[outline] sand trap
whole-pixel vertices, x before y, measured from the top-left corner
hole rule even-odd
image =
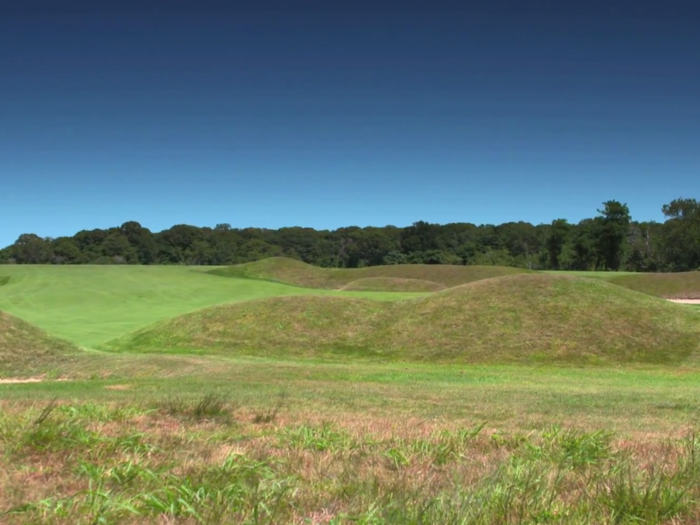
[[[43,382],[47,380],[42,377],[34,377],[32,378],[0,378],[0,385],[5,384],[17,384],[34,383]],[[66,378],[60,378],[52,381],[70,381],[70,379]]]
[[[0,384],[12,384],[33,383],[42,382],[44,378],[26,378],[22,379],[14,378],[8,378],[4,379],[0,379]]]
[[[700,305],[700,299],[668,299],[668,301],[681,304],[693,304]]]

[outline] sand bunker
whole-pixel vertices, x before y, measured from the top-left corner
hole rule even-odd
[[[17,378],[7,378],[5,379],[0,379],[0,384],[11,384],[34,383],[41,382],[45,379],[41,378],[25,378],[21,379]]]
[[[668,299],[668,301],[680,304],[689,304],[700,305],[700,299]]]

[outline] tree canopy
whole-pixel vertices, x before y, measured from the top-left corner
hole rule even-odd
[[[393,264],[419,264],[502,265],[534,269],[573,270],[685,271],[700,269],[700,200],[679,198],[661,207],[666,219],[663,223],[634,221],[626,204],[613,200],[604,202],[597,215],[574,224],[560,217],[547,224],[533,224],[526,222],[511,222],[498,225],[463,223],[435,224],[420,220],[404,228],[394,226],[366,227],[348,226],[331,231],[300,227],[286,227],[275,230],[259,228],[233,228],[230,224],[221,223],[212,228],[180,224],[159,232],[152,232],[134,220],[109,229],[82,230],[71,237],[46,238],[34,233],[23,233],[12,245],[0,250],[0,263],[31,264],[146,264],[231,265],[277,256],[287,256],[320,266],[349,268]]]

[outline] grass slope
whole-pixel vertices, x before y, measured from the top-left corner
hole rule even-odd
[[[616,277],[609,281],[613,283],[630,289],[659,297],[677,299],[700,299],[700,271],[692,272],[670,273],[647,273]]]
[[[282,297],[205,309],[146,328],[107,344],[105,348],[114,351],[152,352],[193,352],[287,357],[370,356],[417,361],[446,362],[533,362],[620,363],[680,363],[698,349],[700,321],[697,311],[661,301],[602,281],[531,273],[485,280],[416,299],[391,303],[337,296]]]
[[[54,370],[64,365],[75,361],[80,352],[78,348],[70,343],[51,336],[34,326],[4,312],[0,312],[0,378],[7,377],[25,377]]]
[[[3,273],[9,273],[9,282],[0,288],[0,309],[27,321],[52,334],[84,347],[91,348],[139,328],[209,306],[276,296],[312,294],[336,294],[340,292],[306,289],[269,282],[239,279],[220,279],[207,274],[211,267],[98,265],[72,266],[15,265],[2,268]],[[409,298],[410,294],[370,292],[347,292],[354,296],[369,296],[375,299],[390,300]]]
[[[353,281],[345,286],[340,290],[345,291],[361,291],[400,292],[404,293],[411,292],[432,292],[444,290],[446,287],[441,284],[429,281],[418,279],[392,278],[387,277],[369,277]]]
[[[272,281],[309,288],[340,289],[358,279],[373,278],[413,279],[433,282],[448,287],[456,286],[483,279],[514,274],[527,273],[528,270],[515,268],[492,266],[423,265],[399,265],[370,267],[355,269],[330,269],[313,266],[297,260],[281,257],[277,257],[250,263],[212,270],[208,273],[220,276]]]

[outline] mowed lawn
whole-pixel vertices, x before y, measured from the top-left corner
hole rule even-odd
[[[0,287],[0,309],[36,325],[50,333],[82,346],[90,348],[152,323],[212,305],[277,296],[328,293],[334,292],[307,289],[269,282],[241,279],[222,278],[204,273],[209,267],[158,266],[21,266],[0,266],[0,276],[10,277],[8,283]],[[350,295],[387,299],[402,298],[401,294],[355,292]]]

